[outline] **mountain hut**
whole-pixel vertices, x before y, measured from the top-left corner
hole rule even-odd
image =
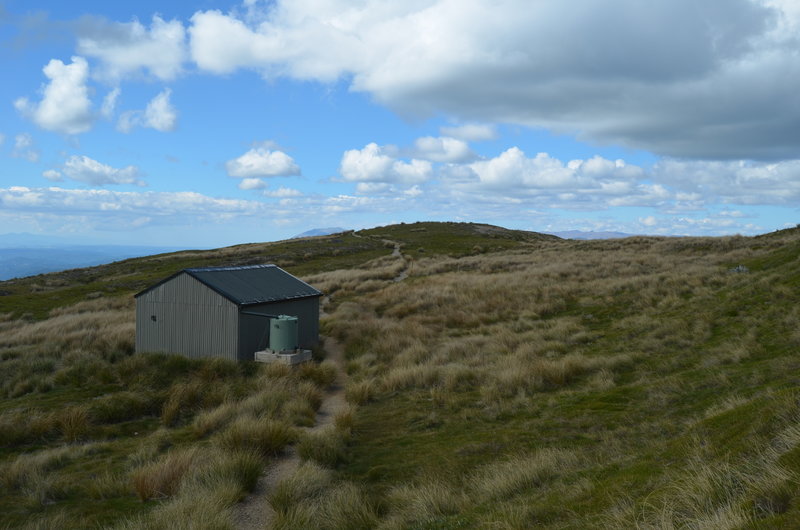
[[[281,315],[297,317],[297,339],[299,348],[310,348],[317,344],[319,331],[319,303],[322,292],[274,265],[256,265],[252,266],[185,269],[136,294],[136,352],[163,352],[180,354],[190,357],[218,357],[234,360],[253,360],[255,352],[269,345],[270,320]]]

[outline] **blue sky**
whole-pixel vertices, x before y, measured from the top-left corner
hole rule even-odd
[[[800,8],[794,0],[611,0],[607,1],[417,0],[403,2],[364,0],[113,2],[0,2],[0,225],[0,232],[58,235],[66,241],[206,247],[285,238],[314,227],[358,228],[421,220],[476,221],[535,231],[583,230],[676,235],[757,234],[797,224],[800,189]]]

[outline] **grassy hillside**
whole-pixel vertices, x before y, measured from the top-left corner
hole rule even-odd
[[[416,223],[303,240],[156,256],[0,284],[0,394],[0,526],[167,528],[177,520],[210,528],[232,528],[228,509],[253,488],[260,469],[292,444],[308,462],[273,493],[277,528],[588,528],[767,528],[800,526],[799,292],[800,284],[800,230],[788,230],[754,238],[637,238],[603,241],[574,241],[474,224]],[[336,369],[327,361],[293,372],[257,365],[131,355],[134,324],[130,294],[186,266],[275,262],[328,293],[323,330],[346,346],[350,410],[323,436],[308,438],[300,428],[310,422]]]
[[[457,256],[518,247],[539,241],[558,240],[551,236],[467,223],[416,223],[361,231],[267,243],[248,244],[207,251],[185,251],[125,260],[102,266],[71,270],[0,282],[0,314],[6,313],[16,318],[39,319],[46,317],[52,309],[66,306],[91,298],[131,295],[184,268],[212,266],[229,266],[274,263],[300,276],[318,272],[361,267],[377,257],[386,255],[396,241],[405,250],[412,246],[415,253],[444,254]]]

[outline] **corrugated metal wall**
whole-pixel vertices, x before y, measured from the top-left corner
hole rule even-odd
[[[182,354],[190,357],[221,357],[237,361],[238,343],[238,306],[207,287],[197,280],[184,273],[138,297],[136,307],[136,352],[157,351]]]
[[[249,312],[278,315],[283,314],[298,317],[298,340],[301,348],[310,348],[317,345],[319,340],[319,296],[301,299],[246,306],[241,310]],[[252,360],[254,352],[268,346],[268,336],[269,319],[261,317],[242,315],[239,322],[239,360]]]

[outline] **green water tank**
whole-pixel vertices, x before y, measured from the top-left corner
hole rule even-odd
[[[277,351],[288,350],[294,350],[298,348],[298,322],[297,317],[286,315],[281,315],[276,318],[271,319],[270,330],[270,337],[269,341],[271,350]]]

